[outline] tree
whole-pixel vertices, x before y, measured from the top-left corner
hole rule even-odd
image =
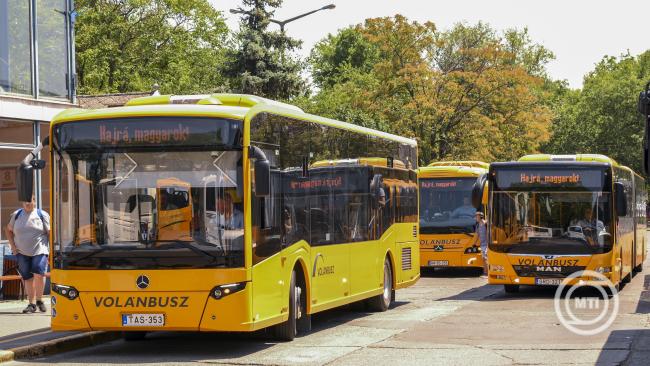
[[[326,38],[317,43],[312,50],[309,61],[312,66],[312,75],[314,83],[321,88],[330,87],[338,83],[346,82],[349,78],[347,74],[351,70],[364,74],[370,73],[379,59],[379,48],[364,37],[358,27],[350,27],[342,30],[336,35],[329,34]]]
[[[564,154],[585,153],[599,153],[607,155],[638,172],[642,171],[642,160],[641,147],[643,136],[644,123],[636,108],[638,93],[650,78],[650,50],[638,56],[624,55],[619,58],[606,56],[596,65],[595,69],[585,76],[582,90],[566,91],[558,103],[557,112],[552,126],[553,136],[544,150],[550,153]]]
[[[367,19],[363,25],[345,30],[320,42],[310,58],[315,80],[322,88],[310,103],[304,105],[305,109],[327,114],[323,109],[332,108],[336,117],[341,117],[342,111],[361,110],[354,114],[365,126],[372,117],[377,125],[388,126],[388,131],[417,138],[420,143],[420,159],[422,163],[446,159],[484,159],[490,161],[516,158],[526,153],[538,151],[541,143],[548,139],[548,128],[551,118],[545,75],[545,64],[553,57],[551,52],[531,42],[526,31],[510,30],[500,35],[482,22],[472,26],[460,24],[447,31],[438,31],[433,23],[410,22],[405,17],[398,15],[392,18]],[[363,55],[354,59],[351,55]]]
[[[228,31],[220,12],[216,10],[205,0],[79,0],[75,2],[79,15],[76,25],[77,73],[80,93],[85,94],[142,91],[149,91],[156,82],[164,93],[192,93],[222,90],[224,82],[217,69],[223,61],[224,44]]]
[[[240,24],[240,29],[235,38],[235,44],[233,48],[227,55],[227,61],[222,70],[224,75],[230,79],[233,90],[240,93],[253,94],[275,99],[287,100],[300,95],[306,91],[306,85],[301,75],[304,66],[302,62],[291,54],[300,47],[301,42],[291,38],[281,31],[268,31],[269,21],[273,15],[272,9],[281,5],[282,0],[242,0],[245,9],[240,9],[243,14]]]

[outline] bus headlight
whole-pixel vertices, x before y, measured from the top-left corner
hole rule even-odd
[[[221,285],[217,286],[210,291],[210,296],[217,300],[218,300],[226,296],[240,291],[245,289],[247,282],[241,282],[239,283]]]
[[[79,295],[79,293],[77,289],[73,287],[69,286],[60,285],[56,284],[52,284],[51,287],[52,291],[69,299],[69,300],[73,300],[77,298]]]
[[[503,272],[505,271],[504,266],[498,265],[489,265],[489,270],[493,272]]]
[[[597,267],[595,271],[602,274],[609,273],[611,273],[612,268],[610,267],[612,266],[600,266],[602,267]]]
[[[464,252],[465,254],[469,254],[480,253],[480,248],[476,246],[471,246],[473,247],[466,248]]]

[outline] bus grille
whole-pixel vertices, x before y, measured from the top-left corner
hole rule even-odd
[[[417,225],[416,227],[414,224],[412,233],[414,238],[417,238],[418,231],[417,229]]]
[[[410,247],[404,247],[406,248],[402,248],[402,270],[409,270],[412,268],[411,249]]]
[[[518,276],[523,277],[557,278],[563,278],[568,276],[578,271],[584,270],[586,268],[583,266],[547,266],[525,265],[513,265],[513,268]]]

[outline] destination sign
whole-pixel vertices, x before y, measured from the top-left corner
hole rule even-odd
[[[241,127],[241,123],[233,120],[210,118],[145,117],[141,118],[116,119],[73,122],[60,125],[55,128],[55,134],[59,147],[63,149],[77,148],[120,147],[184,146],[198,147],[203,146],[239,146],[241,135],[238,131]]]
[[[470,190],[476,182],[476,178],[465,178],[447,179],[443,179],[436,178],[434,179],[420,179],[419,181],[420,189],[425,189],[429,190],[442,191],[448,190],[452,191],[465,190]]]
[[[603,170],[589,169],[554,169],[532,168],[524,169],[504,169],[496,171],[496,182],[499,189],[536,187],[547,188],[581,188],[593,190],[603,190],[605,174]]]

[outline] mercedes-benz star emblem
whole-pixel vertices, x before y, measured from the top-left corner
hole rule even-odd
[[[141,275],[137,278],[136,283],[137,287],[141,289],[144,289],[148,287],[149,285],[150,280],[149,279],[146,275]]]

